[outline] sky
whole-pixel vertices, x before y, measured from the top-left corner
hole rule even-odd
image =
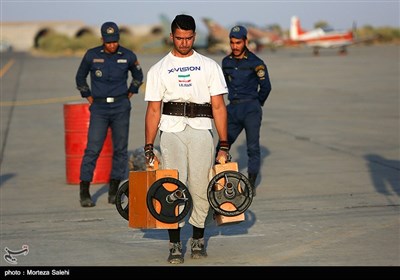
[[[296,0],[285,0],[271,1],[267,0],[249,1],[222,0],[204,1],[181,0],[173,1],[160,0],[156,1],[148,0],[141,1],[127,0],[104,1],[98,0],[72,0],[68,1],[56,0],[1,0],[1,22],[20,21],[74,20],[79,20],[89,25],[100,25],[106,21],[114,21],[119,24],[139,25],[160,23],[160,15],[164,14],[172,20],[177,14],[185,13],[193,16],[199,29],[206,30],[201,18],[206,17],[211,18],[225,27],[229,28],[239,22],[249,22],[261,27],[278,24],[283,30],[289,29],[290,19],[293,15],[299,16],[303,29],[312,29],[316,22],[324,21],[336,29],[350,29],[354,23],[359,27],[370,25],[374,27],[391,27],[400,28],[400,0],[384,0],[364,1],[338,0],[334,1],[328,0],[310,0],[306,1]]]

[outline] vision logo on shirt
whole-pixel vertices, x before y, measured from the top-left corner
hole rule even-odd
[[[180,74],[182,75],[178,75],[179,88],[180,87],[191,87],[192,85],[191,81],[190,74],[184,74],[186,75]]]
[[[190,66],[186,67],[180,67],[168,69],[168,74],[170,74],[176,72],[181,72],[196,71],[200,71],[201,69],[201,67],[199,66]]]

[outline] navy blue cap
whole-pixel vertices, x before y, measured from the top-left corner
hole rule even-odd
[[[242,39],[247,38],[247,29],[245,27],[238,25],[232,28],[229,35],[230,38],[235,37],[233,38]]]
[[[113,22],[105,22],[101,27],[101,34],[104,42],[108,43],[111,42],[115,42],[119,41],[120,37],[119,36],[119,29],[117,25]]]

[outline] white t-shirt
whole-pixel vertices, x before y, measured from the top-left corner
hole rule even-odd
[[[194,51],[191,56],[182,58],[174,56],[171,52],[169,53],[157,63],[151,67],[147,74],[145,97],[145,101],[180,102],[190,102],[202,104],[211,102],[211,96],[226,94],[228,91],[221,67],[213,60]],[[190,125],[193,129],[212,129],[212,123],[210,118],[201,117],[191,118],[180,116],[173,116],[161,114],[159,129],[166,132],[178,132],[183,131],[186,125]]]

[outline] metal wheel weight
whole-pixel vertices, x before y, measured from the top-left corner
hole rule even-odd
[[[159,179],[152,184],[147,193],[147,206],[149,211],[154,218],[165,223],[175,223],[181,221],[189,212],[192,206],[192,198],[186,186],[180,180],[170,177],[166,177]],[[168,189],[172,189],[171,184],[175,185],[173,191]]]
[[[116,196],[116,208],[119,214],[125,219],[129,221],[129,181],[125,181],[125,182],[121,184],[121,185],[117,191]]]
[[[208,200],[212,208],[219,214],[226,216],[236,216],[246,211],[251,204],[253,197],[253,188],[248,178],[241,173],[236,171],[224,171],[215,175],[211,180],[208,186],[207,193]],[[222,209],[226,203],[233,205],[235,209],[231,210]]]

